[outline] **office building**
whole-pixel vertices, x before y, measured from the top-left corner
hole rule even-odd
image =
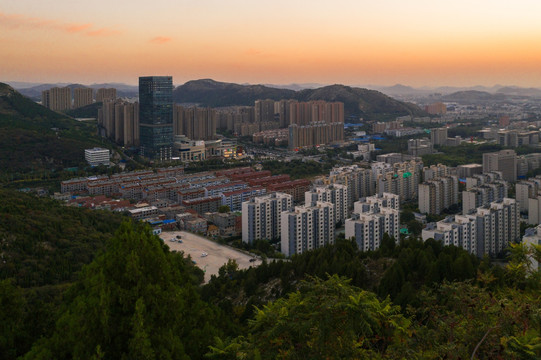
[[[91,149],[85,149],[85,159],[91,166],[95,166],[102,165],[109,166],[110,162],[110,153],[109,149],[99,148],[93,148]]]
[[[458,204],[458,177],[454,176],[442,176],[426,181],[418,186],[419,197],[419,210],[421,213],[439,215],[443,210],[448,208],[453,205]]]
[[[251,245],[257,240],[262,239],[271,240],[278,239],[281,234],[281,213],[292,208],[293,204],[292,196],[284,193],[276,192],[267,195],[254,197],[247,201],[242,203],[242,238],[243,242]]]
[[[103,102],[106,100],[115,100],[117,97],[117,90],[114,88],[98,88],[96,92],[96,102]]]
[[[74,105],[73,107],[74,109],[89,105],[93,103],[93,90],[90,88],[75,88],[74,91]]]
[[[339,223],[344,224],[349,214],[348,209],[348,186],[341,184],[334,184],[330,185],[316,186],[305,194],[305,203],[308,204],[315,202],[330,202],[336,207],[334,212],[335,216],[334,223]]]
[[[518,241],[520,238],[519,215],[518,203],[513,199],[505,198],[499,202],[494,202],[485,207],[477,208],[475,213],[468,215],[457,215],[453,217],[449,217],[437,223],[430,223],[422,232],[422,237],[424,241],[430,238],[444,242],[444,244],[460,246],[471,253],[481,257],[485,255],[491,256],[495,256],[501,253],[511,243]],[[466,231],[464,224],[468,226]]]
[[[166,160],[170,159],[172,155],[173,139],[173,105],[172,98],[173,84],[171,76],[150,76],[150,77],[139,77],[139,111],[140,143],[141,155],[156,160]]]
[[[448,136],[448,129],[446,128],[435,128],[430,130],[431,140],[432,145],[437,145],[441,146],[446,145],[447,140]]]
[[[500,150],[502,151],[491,153],[483,153],[483,173],[487,173],[493,171],[500,171],[503,175],[503,179],[509,182],[515,182],[517,179],[517,158],[515,150]]]
[[[300,206],[296,206],[294,210],[281,212],[281,252],[286,256],[291,256],[295,254],[299,254],[325,246],[325,245],[334,243],[334,205],[328,202],[317,202]]]
[[[364,198],[354,204],[354,211],[351,218],[347,219],[345,225],[345,235],[346,239],[354,238],[358,248],[362,251],[372,251],[378,249],[384,234],[386,233],[397,241],[399,240],[399,199],[398,195],[387,193],[381,195],[377,195],[370,197]]]
[[[57,87],[42,91],[42,105],[54,111],[61,111],[71,109],[71,89],[68,87],[64,87],[60,88]]]

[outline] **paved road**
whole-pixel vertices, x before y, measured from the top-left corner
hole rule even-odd
[[[205,282],[208,282],[213,274],[217,275],[219,268],[225,264],[230,259],[235,260],[239,266],[240,269],[244,269],[261,264],[260,258],[253,262],[249,262],[253,257],[229,247],[216,243],[205,238],[194,234],[182,231],[169,231],[167,232],[162,232],[160,236],[171,250],[182,251],[187,255],[191,256],[192,260],[196,261],[196,265],[205,271]],[[173,238],[176,238],[177,235],[181,235],[183,243],[169,241]],[[203,253],[209,254],[207,256],[201,257]]]

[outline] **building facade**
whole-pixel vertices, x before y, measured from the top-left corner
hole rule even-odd
[[[141,155],[156,160],[167,160],[172,157],[173,137],[173,103],[172,98],[173,84],[171,76],[139,77],[139,113],[140,141]]]
[[[281,252],[286,256],[291,256],[295,254],[299,254],[325,246],[325,245],[334,243],[334,205],[328,202],[317,202],[300,206],[296,206],[294,210],[281,212]]]
[[[244,243],[251,244],[260,239],[273,240],[279,238],[281,234],[281,213],[290,209],[293,205],[292,195],[277,192],[262,196],[254,197],[247,201],[242,203],[242,239]]]

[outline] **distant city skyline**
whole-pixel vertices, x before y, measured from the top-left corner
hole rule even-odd
[[[431,2],[421,0],[372,2],[340,0],[333,2],[314,0],[309,2],[277,0],[271,4],[244,0],[218,1],[125,1],[106,2],[102,0],[91,2],[21,0],[0,3],[0,81],[22,81],[42,83],[72,82],[87,83],[119,82],[135,85],[139,77],[156,74],[172,75],[177,85],[193,79],[210,78],[226,82],[261,84],[279,84],[306,83],[391,86],[398,83],[416,87],[513,85],[527,87],[541,87],[541,49],[538,45],[541,39],[538,17],[541,12],[541,3],[531,0],[519,0],[512,3],[504,0],[468,2],[464,0]]]

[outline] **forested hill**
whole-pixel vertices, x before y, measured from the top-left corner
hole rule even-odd
[[[0,181],[11,180],[13,175],[17,176],[27,173],[36,173],[76,166],[84,163],[84,149],[104,145],[96,133],[95,124],[86,124],[50,110],[25,97],[6,84],[0,83],[0,169],[2,169],[2,177]]]
[[[288,99],[296,99],[300,101],[319,100],[344,102],[346,117],[351,115],[370,119],[378,119],[391,118],[402,115],[425,115],[424,111],[415,105],[399,101],[389,97],[377,91],[340,85],[327,86],[317,89],[308,89],[297,91],[276,88],[260,85],[243,85],[220,82],[209,79],[203,79],[188,82],[176,88],[173,93],[174,101],[178,103],[195,103],[205,106],[215,107],[239,105],[253,105],[255,100],[262,99],[271,99],[275,100]]]

